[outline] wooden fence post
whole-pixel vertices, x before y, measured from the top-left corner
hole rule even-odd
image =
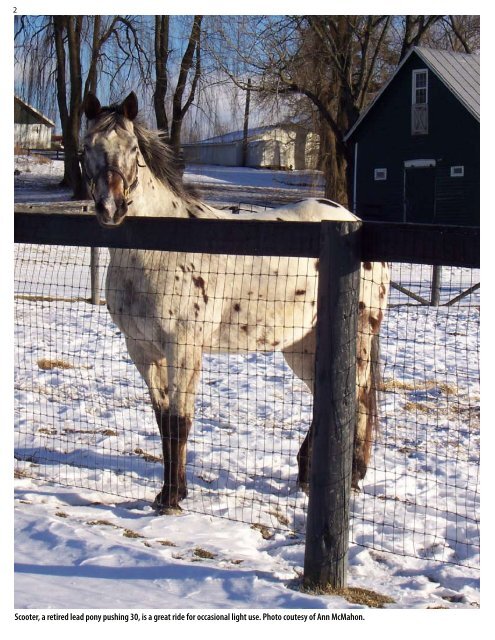
[[[90,247],[90,271],[91,293],[91,297],[90,299],[92,304],[96,305],[100,305],[100,276],[99,263],[100,249],[97,247]]]
[[[349,532],[349,517],[353,446],[356,412],[356,345],[360,276],[360,222],[322,222],[321,227],[321,249],[319,267],[318,311],[312,454],[304,568],[304,582],[306,586],[341,588],[346,587]]]
[[[431,297],[430,302],[431,306],[439,306],[440,302],[440,294],[442,275],[442,267],[435,264],[432,268],[432,276]]]

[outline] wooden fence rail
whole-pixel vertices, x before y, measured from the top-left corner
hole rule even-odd
[[[321,224],[316,222],[285,222],[233,219],[233,220],[160,218],[128,218],[122,226],[114,229],[105,229],[96,225],[94,216],[86,214],[55,214],[32,212],[24,205],[17,205],[14,224],[15,242],[96,247],[112,247],[250,255],[275,255],[309,257],[319,257]],[[374,222],[362,221],[360,257],[362,261],[380,261],[480,268],[480,228]]]

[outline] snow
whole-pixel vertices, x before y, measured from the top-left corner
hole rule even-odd
[[[299,587],[304,563],[304,526],[307,497],[295,487],[295,456],[311,417],[311,398],[300,381],[293,378],[279,354],[213,355],[205,357],[188,464],[189,495],[180,516],[156,516],[150,505],[160,481],[159,441],[144,386],[128,357],[123,340],[104,309],[85,303],[89,294],[88,249],[17,247],[15,412],[16,440],[15,517],[15,609],[136,611],[139,615],[149,610],[241,612],[245,609],[307,615],[322,609],[360,612],[373,619],[370,609],[340,596],[304,593]],[[402,305],[404,296],[394,290],[387,315],[383,351],[386,389],[382,403],[383,424],[363,491],[352,498],[353,525],[349,555],[349,586],[372,590],[391,599],[385,609],[479,608],[479,424],[476,408],[478,401],[479,290],[471,297],[470,304],[436,309]],[[219,204],[235,191],[237,202],[252,195],[252,189],[273,189],[279,200],[307,195],[307,172],[280,172],[194,166],[185,175],[200,188],[216,185]],[[17,202],[66,200],[68,194],[58,188],[62,163],[17,159],[16,196]],[[478,272],[451,268],[444,273],[443,302],[480,280]],[[394,275],[417,293],[427,296],[430,268],[404,265]],[[62,360],[68,368],[39,366],[44,360]],[[432,431],[431,416],[439,425]]]

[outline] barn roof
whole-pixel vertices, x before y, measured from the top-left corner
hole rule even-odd
[[[14,100],[25,110],[29,111],[32,115],[42,123],[48,126],[55,127],[55,123],[44,115],[39,111],[17,96],[14,96]]]
[[[345,139],[349,139],[376,104],[400,70],[412,54],[417,54],[428,67],[464,106],[473,117],[480,121],[480,54],[459,53],[422,47],[412,47],[391,77],[346,135]]]
[[[194,143],[192,144],[222,144],[238,142],[243,140],[244,134],[243,129],[225,134],[213,137]],[[251,138],[258,136],[275,129],[286,128],[298,129],[303,128],[302,126],[294,123],[280,123],[278,124],[262,126],[248,129],[247,136]]]

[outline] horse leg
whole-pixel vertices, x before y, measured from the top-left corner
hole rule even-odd
[[[161,436],[162,442],[164,469],[164,481],[162,489],[155,499],[154,506],[162,512],[179,509],[179,502],[187,496],[187,489],[185,465],[187,440],[192,424],[194,413],[194,404],[197,386],[200,377],[202,353],[200,349],[186,345],[175,345],[167,359],[168,389],[167,398],[169,404],[155,406],[155,413]]]
[[[282,351],[287,363],[293,371],[295,375],[301,379],[312,393],[314,392],[314,375],[315,337],[315,328],[302,339],[294,343]],[[311,425],[297,455],[298,467],[298,484],[301,489],[309,494],[310,467],[312,450],[313,425]]]
[[[378,426],[378,399],[381,379],[380,362],[379,335],[380,328],[387,302],[389,276],[388,267],[385,263],[363,263],[358,321],[356,382],[357,386],[357,410],[353,458],[352,485],[353,489],[359,489],[359,482],[365,477],[370,459],[374,434]]]
[[[171,420],[167,361],[145,341],[126,338],[127,349],[131,358],[144,379],[148,388],[153,408],[161,437],[164,466],[164,486],[155,498],[153,505],[160,510],[169,507],[177,507],[180,500],[186,496],[186,490],[179,491],[177,480],[174,484],[171,478],[178,478],[179,470],[177,465],[178,455],[176,451],[178,438],[175,434],[179,432],[187,438],[188,428],[186,421],[182,420],[173,425]],[[170,495],[173,491],[171,485],[175,486],[175,499],[171,500]]]

